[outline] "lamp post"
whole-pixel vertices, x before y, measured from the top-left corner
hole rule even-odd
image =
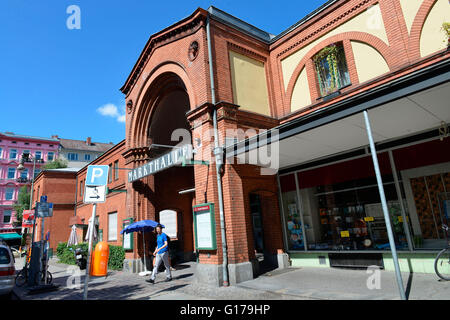
[[[18,165],[16,170],[21,171],[25,170],[24,163],[26,158],[28,161],[31,157],[33,161],[33,170],[31,174],[31,181],[32,181],[30,194],[29,209],[30,211],[32,208],[33,191],[34,185],[34,176],[36,160],[34,156],[33,158],[30,153],[23,153],[19,165]],[[33,233],[32,238],[32,242],[34,242],[34,235],[36,219],[36,216],[34,216]],[[22,233],[23,235],[23,230]]]

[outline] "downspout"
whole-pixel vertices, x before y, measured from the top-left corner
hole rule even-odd
[[[222,244],[223,262],[222,266],[223,274],[223,286],[229,286],[228,275],[228,267],[227,248],[224,218],[224,209],[222,189],[222,183],[220,171],[223,165],[222,154],[223,156],[223,149],[219,145],[216,103],[215,94],[214,77],[212,53],[211,47],[210,26],[210,14],[208,13],[206,24],[207,40],[208,52],[209,68],[211,88],[211,93],[213,108],[213,117],[214,139],[214,152],[216,164],[216,171],[218,194],[220,218],[221,236]]]

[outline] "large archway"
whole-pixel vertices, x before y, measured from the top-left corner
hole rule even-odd
[[[161,221],[160,212],[169,209],[176,212],[176,216],[164,223],[168,234],[171,238],[171,252],[172,264],[192,259],[194,250],[193,239],[192,209],[195,193],[194,172],[193,167],[174,166],[159,172],[150,177],[142,178],[135,189],[140,195],[134,199],[140,211],[135,216]],[[181,78],[174,73],[169,72],[162,74],[154,80],[145,94],[137,122],[139,122],[138,131],[142,135],[138,138],[145,149],[145,160],[150,161],[171,151],[181,143],[191,143],[190,127],[186,117],[186,112],[190,110],[190,100],[184,83]],[[150,236],[148,240],[150,252],[155,248],[154,237]],[[143,205],[141,199],[147,199]]]

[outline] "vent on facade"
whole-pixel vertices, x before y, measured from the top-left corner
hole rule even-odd
[[[41,146],[42,145],[38,143],[37,146]]]
[[[29,143],[27,142],[23,143],[26,145],[29,145]]]

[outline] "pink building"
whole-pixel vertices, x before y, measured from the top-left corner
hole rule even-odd
[[[18,135],[11,132],[0,132],[0,233],[16,232],[20,232],[22,226],[14,226],[15,216],[13,205],[17,199],[19,190],[22,186],[26,185],[30,188],[32,179],[41,171],[42,165],[49,161],[53,160],[58,156],[59,140],[55,138],[46,138]],[[24,163],[25,170],[19,172],[17,168],[23,153],[31,154],[30,160]],[[36,159],[35,169],[33,173],[33,158]]]

